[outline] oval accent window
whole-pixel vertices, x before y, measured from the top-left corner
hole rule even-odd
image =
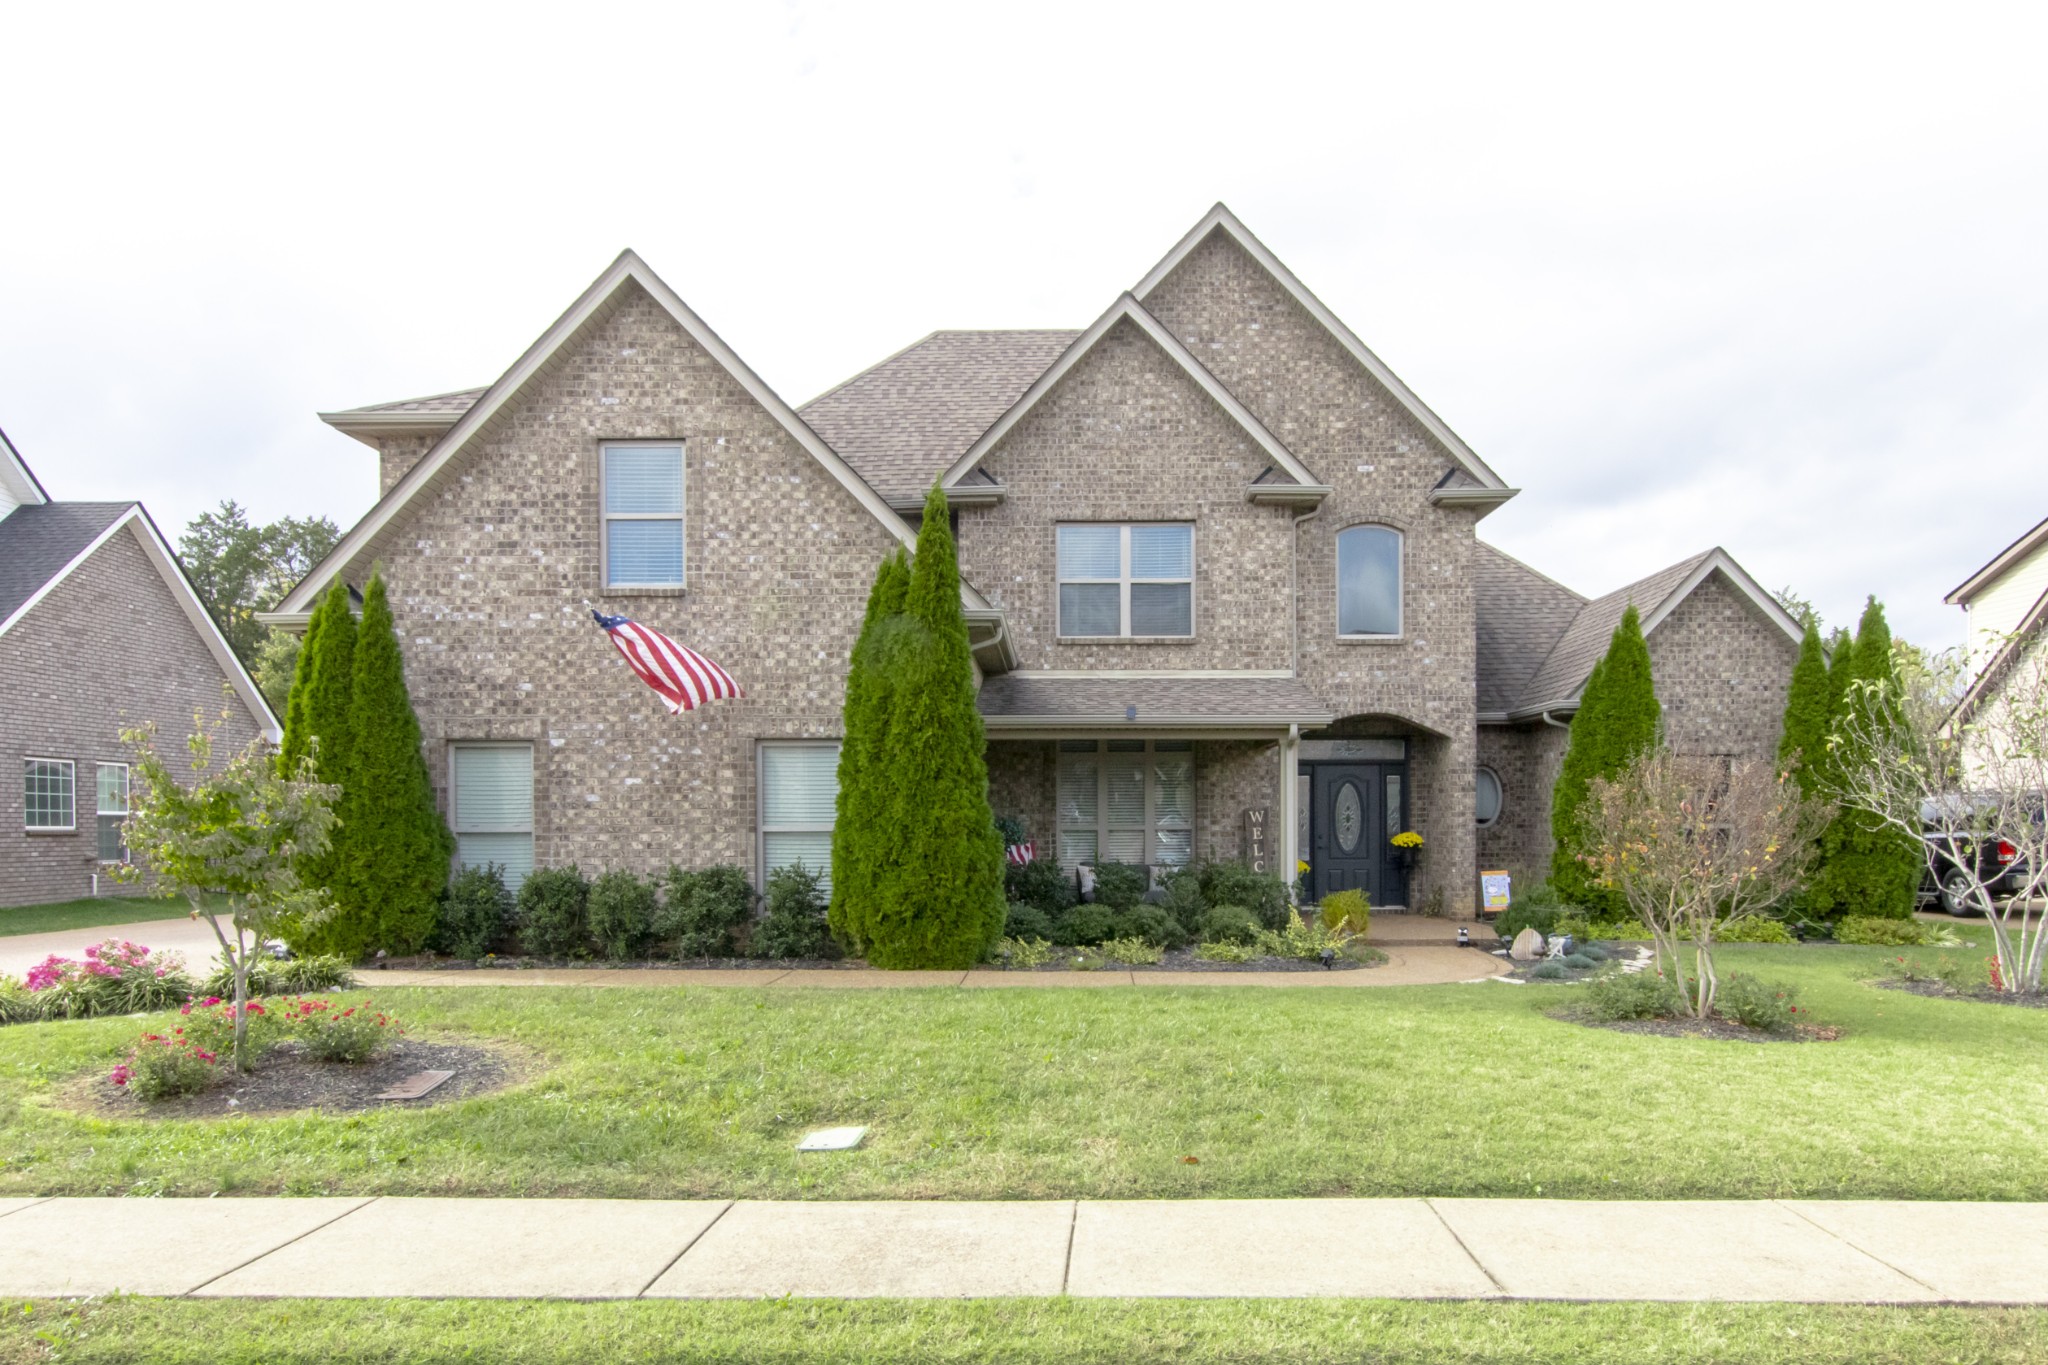
[[[1336,834],[1340,852],[1351,854],[1358,846],[1362,825],[1362,808],[1357,786],[1347,781],[1340,788],[1333,811]]]

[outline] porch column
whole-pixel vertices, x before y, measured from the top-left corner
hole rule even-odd
[[[1297,873],[1299,860],[1298,761],[1300,734],[1300,725],[1291,725],[1287,734],[1278,744],[1281,792],[1279,807],[1281,834],[1279,846],[1282,876],[1292,900],[1298,879]]]

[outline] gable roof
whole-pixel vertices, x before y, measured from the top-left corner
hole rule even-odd
[[[1146,299],[1193,251],[1217,231],[1223,233],[1250,256],[1435,438],[1479,487],[1502,494],[1501,501],[1515,494],[1493,470],[1321,301],[1224,205],[1218,202],[1130,292],[1140,301]]]
[[[26,462],[14,447],[4,431],[0,429],[0,506],[27,506],[44,504],[49,501],[47,494]]]
[[[2009,668],[2027,651],[2041,645],[2041,628],[2048,623],[2048,590],[2044,590],[2021,618],[2016,628],[2002,640],[1992,656],[1979,671],[1951,712],[1950,724],[1967,721],[1987,695],[1997,690]]]
[[[266,700],[227,642],[171,549],[141,503],[47,503],[19,508],[0,522],[0,636],[4,636],[110,539],[125,530],[133,535],[193,628],[267,738],[274,742],[281,737],[281,726]]]
[[[1803,639],[1803,627],[1724,550],[1715,547],[1584,604],[1532,675],[1508,714],[1517,717],[1532,716],[1548,710],[1573,710],[1592,669],[1604,654],[1629,605],[1637,606],[1644,635],[1649,637],[1695,589],[1718,572],[1795,643]]]
[[[337,411],[315,414],[325,423],[374,447],[380,436],[406,434],[429,434],[450,429],[489,389],[485,386]]]
[[[1585,598],[1484,541],[1475,541],[1472,582],[1475,613],[1475,667],[1478,711],[1502,714],[1514,709],[1540,666],[1587,603]]]
[[[1044,370],[1023,393],[941,476],[941,485],[950,489],[978,466],[980,460],[1121,322],[1130,322],[1146,335],[1252,439],[1272,462],[1302,488],[1321,488],[1319,480],[1175,337],[1130,294],[1126,292],[1087,330],[1075,337],[1054,363]]]
[[[940,475],[1008,409],[1081,333],[1065,330],[935,331],[799,407],[799,414],[893,505],[917,504]]]
[[[1947,604],[1965,606],[2006,572],[2048,542],[2048,519],[2044,519],[2018,538],[1948,594],[1944,600]]]
[[[914,533],[881,496],[733,352],[631,249],[624,251],[514,364],[461,414],[446,434],[340,541],[332,552],[266,618],[303,617],[332,579],[354,565],[372,560],[389,538],[402,511],[452,475],[458,458],[509,420],[511,407],[530,385],[548,375],[589,331],[610,316],[629,289],[638,288],[656,301],[709,354],[841,485],[906,546],[914,545]],[[963,597],[971,608],[988,605],[963,584]]]

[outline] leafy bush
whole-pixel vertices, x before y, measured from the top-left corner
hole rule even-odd
[[[1364,936],[1369,930],[1370,910],[1368,898],[1363,891],[1354,889],[1331,894],[1323,899],[1319,907],[1321,920],[1325,927],[1331,929],[1343,928],[1351,934]]]
[[[1558,960],[1545,960],[1531,970],[1531,978],[1543,980],[1555,980],[1564,978],[1567,974],[1565,966]]]
[[[1183,932],[1185,941],[1199,937],[1208,906],[1202,892],[1199,874],[1191,869],[1181,869],[1166,876],[1160,883],[1162,909],[1172,916]]]
[[[1261,930],[1261,925],[1252,912],[1244,907],[1226,904],[1217,906],[1207,912],[1202,924],[1201,939],[1207,943],[1231,943],[1249,946],[1255,942]]]
[[[779,959],[812,959],[832,956],[834,945],[826,918],[826,897],[822,884],[822,874],[806,868],[800,863],[771,871],[766,880],[766,913],[753,932],[753,948],[760,956]]]
[[[1768,1032],[1781,1032],[1790,1028],[1798,1012],[1796,987],[1768,985],[1746,974],[1730,973],[1720,983],[1716,997],[1716,1012],[1747,1027]]]
[[[157,952],[129,941],[111,939],[86,947],[82,961],[52,955],[28,971],[24,983],[27,991],[36,995],[37,1017],[47,1019],[76,1019],[162,1010],[179,1005],[192,993],[195,984],[185,971],[181,955]]]
[[[512,915],[513,899],[505,885],[502,866],[494,863],[462,867],[456,874],[441,904],[437,938],[441,946],[455,957],[474,961],[493,951],[503,937]]]
[[[1790,944],[1798,940],[1781,921],[1760,917],[1749,917],[1723,926],[1714,933],[1715,941],[1727,943],[1757,943]]]
[[[1148,878],[1145,868],[1128,864],[1105,862],[1095,866],[1094,903],[1115,910],[1125,910],[1139,904],[1147,889]]]
[[[998,947],[997,959],[1010,967],[1024,969],[1034,968],[1044,965],[1052,959],[1056,951],[1054,945],[1043,938],[1021,938],[1005,937]]]
[[[1104,941],[1099,947],[1100,952],[1108,961],[1129,965],[1157,964],[1163,956],[1163,950],[1140,937],[1119,937]]]
[[[1051,940],[1054,930],[1055,918],[1035,905],[1025,902],[1012,901],[1006,909],[1005,937],[1014,940],[1037,939]]]
[[[1845,944],[1887,946],[1923,946],[1926,942],[1925,926],[1916,920],[1851,915],[1843,917],[1835,926],[1835,938]]]
[[[586,915],[588,931],[602,953],[615,962],[637,958],[644,950],[651,935],[656,909],[656,894],[653,885],[628,871],[616,869],[603,874],[592,884],[587,898]]]
[[[1889,979],[1908,983],[1937,982],[1959,993],[1968,993],[1982,988],[1989,982],[1987,965],[1973,960],[1944,955],[1934,958],[1931,963],[1902,955],[1887,960],[1883,965],[1884,974]]]
[[[1590,969],[1598,965],[1600,960],[1584,953],[1575,951],[1561,959],[1564,966],[1574,970],[1585,970]]]
[[[1683,1005],[1677,988],[1669,981],[1650,971],[1637,973],[1616,972],[1593,979],[1587,986],[1584,1001],[1589,1013],[1597,1020],[1616,1021],[1673,1017],[1682,1011]]]
[[[359,1064],[378,1056],[393,1038],[404,1032],[393,1018],[374,1009],[370,1001],[339,1008],[326,999],[289,1001],[294,1010],[291,1020],[295,1033],[309,1056],[320,1061]]]
[[[1067,946],[1085,946],[1097,944],[1116,935],[1117,929],[1117,914],[1111,908],[1097,904],[1080,904],[1069,909],[1055,922],[1053,942]]]
[[[1606,950],[1593,943],[1581,943],[1574,951],[1574,955],[1584,957],[1597,964],[1608,960],[1609,955]]]
[[[39,999],[35,993],[29,991],[20,981],[0,974],[0,1025],[37,1021],[44,1017]]]
[[[1255,945],[1264,955],[1305,960],[1318,960],[1326,949],[1334,953],[1354,936],[1341,929],[1328,928],[1319,921],[1305,921],[1298,912],[1291,912],[1286,925],[1280,930],[1263,930],[1258,934]]]
[[[248,973],[248,992],[252,1001],[260,996],[288,995],[352,986],[355,980],[349,960],[337,955],[328,954],[280,959],[266,957],[252,958]],[[234,994],[232,970],[223,964],[197,988],[200,995],[226,999]]]
[[[145,1102],[195,1094],[213,1085],[219,1076],[218,1053],[202,1048],[184,1037],[150,1032],[141,1036],[122,1062],[114,1068],[109,1078]]]
[[[1285,926],[1290,909],[1285,885],[1276,877],[1255,872],[1240,862],[1217,862],[1205,865],[1199,873],[1201,894],[1209,906],[1238,906],[1248,911],[1263,928],[1278,930]]]
[[[1006,895],[1011,902],[1030,905],[1050,919],[1055,918],[1078,900],[1075,879],[1052,860],[1040,859],[1020,866],[1008,866],[1006,874]]]
[[[575,864],[562,868],[534,870],[523,882],[516,900],[516,916],[520,939],[528,952],[548,957],[578,957],[588,955],[587,910],[589,884]]]
[[[1589,924],[1586,931],[1588,938],[1612,941],[1651,941],[1652,936],[1647,928],[1638,921],[1602,921]]]
[[[1073,947],[1062,950],[1061,957],[1064,966],[1069,970],[1084,971],[1100,970],[1108,964],[1108,960],[1094,947]]]
[[[1533,892],[1528,896],[1518,897],[1495,919],[1493,927],[1502,939],[1511,941],[1525,928],[1532,928],[1547,937],[1559,931],[1559,920],[1565,913],[1557,904],[1537,899]]]
[[[214,995],[190,1001],[180,1009],[180,1022],[171,1029],[170,1040],[187,1042],[219,1059],[232,1053],[237,1013],[234,1001]],[[288,1006],[297,1003],[250,999],[246,1005],[245,1060],[251,1063],[277,1043],[293,1024],[294,1016]]]
[[[754,893],[743,871],[735,865],[719,865],[690,872],[671,865],[665,876],[665,901],[654,923],[657,936],[672,942],[675,956],[682,958],[731,956],[737,951],[736,935],[752,918]]]
[[[1162,949],[1179,947],[1188,940],[1176,919],[1161,906],[1140,904],[1118,914],[1116,918],[1116,937],[1139,939],[1156,948]]]
[[[1247,943],[1225,940],[1203,942],[1194,950],[1197,957],[1204,960],[1231,963],[1243,963],[1251,961],[1262,955],[1259,949]]]

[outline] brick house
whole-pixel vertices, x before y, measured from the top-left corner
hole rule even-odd
[[[1548,858],[1548,789],[1579,688],[1627,600],[1643,608],[1676,741],[1725,753],[1772,746],[1798,638],[1793,622],[1727,555],[1714,550],[1591,603],[1478,540],[1476,523],[1515,493],[1224,207],[1219,206],[1087,329],[934,333],[795,410],[775,395],[639,258],[628,251],[492,386],[322,415],[380,453],[382,499],[269,619],[297,626],[337,574],[357,589],[381,562],[393,592],[430,764],[465,859],[605,868],[739,862],[753,871],[828,852],[843,675],[877,561],[911,540],[925,489],[940,481],[954,508],[996,812],[1024,817],[1041,849],[1069,865],[1101,859],[1165,865],[1245,855],[1252,811],[1275,870],[1309,860],[1317,892],[1358,884],[1379,904],[1474,909],[1480,866],[1535,876]],[[661,628],[727,666],[749,695],[671,719],[626,671],[589,620],[584,600]],[[1387,838],[1409,828],[1428,840],[1418,863],[1404,867]]]
[[[224,742],[241,747],[260,734],[277,737],[277,719],[215,625],[153,521],[139,502],[53,502],[7,438],[0,432],[0,699],[0,743],[11,778],[0,789],[0,907],[59,901],[116,890],[107,868],[126,859],[119,829],[128,798],[128,764],[120,730],[153,720],[168,744],[181,744],[198,713],[211,720],[227,708]]]

